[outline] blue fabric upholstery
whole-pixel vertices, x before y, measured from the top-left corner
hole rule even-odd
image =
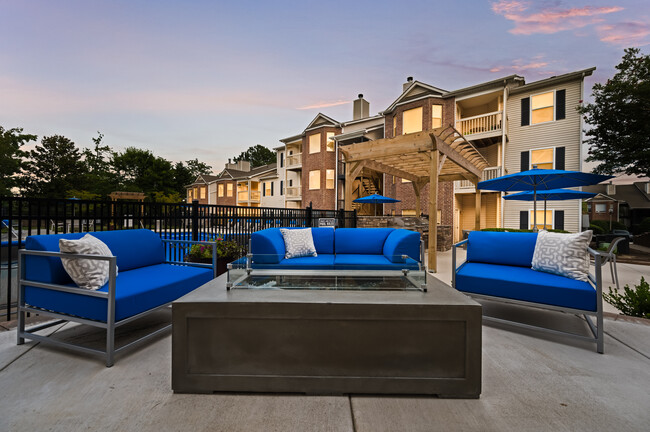
[[[471,231],[468,236],[467,257],[467,262],[476,262],[494,264],[501,264],[513,266],[531,267],[537,237],[537,233],[518,233],[479,231]]]
[[[594,287],[589,283],[547,273],[535,271],[529,268],[482,263],[466,262],[458,271],[456,275],[456,287],[460,291],[531,302],[591,311],[597,311],[597,293]]]
[[[251,252],[254,256],[255,262],[259,264],[277,264],[284,258],[286,251],[284,243],[284,240],[279,228],[271,228],[252,233],[251,238]]]
[[[116,306],[115,317],[116,321],[133,316],[140,313],[175,300],[214,278],[212,269],[166,264],[158,264],[120,272],[116,280]],[[25,300],[27,304],[45,309],[89,319],[106,322],[107,318],[107,300],[99,298],[27,286],[25,290]],[[107,292],[108,284],[97,291]],[[68,286],[77,286],[72,283]]]
[[[92,232],[90,234],[105,243],[117,259],[117,265],[120,272],[147,266],[163,263],[165,258],[164,253],[164,245],[158,234],[152,231],[143,229],[125,230]],[[66,284],[71,282],[58,257],[54,258],[27,256],[26,261],[26,276],[28,280],[61,284]],[[25,248],[31,250],[59,252],[59,239],[79,239],[89,233],[68,233],[70,234],[28,236],[25,243]]]
[[[340,228],[335,230],[335,254],[362,254],[366,255],[371,254],[383,254],[384,244],[388,236],[395,229],[391,228]]]
[[[400,229],[394,229],[388,236],[384,244],[383,251],[384,256],[394,263],[403,263],[406,261],[402,257],[402,254],[419,261],[420,259],[420,234],[417,232]]]
[[[278,264],[258,263],[254,254],[252,266],[255,269],[334,269],[334,254],[319,254],[315,257],[303,257],[287,259],[282,259]]]
[[[418,270],[418,263],[411,259],[407,259],[405,263],[393,263],[388,258],[383,255],[369,254],[337,254],[334,261],[336,270],[367,270],[371,269],[378,270],[394,270],[409,269]]]

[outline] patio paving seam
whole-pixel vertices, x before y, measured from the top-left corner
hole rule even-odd
[[[639,354],[643,357],[649,360],[650,360],[650,356],[649,356],[633,347],[627,343],[616,337],[606,331],[604,333],[609,337],[617,341],[635,352]]]
[[[7,363],[4,367],[0,369],[0,373],[1,373],[18,360],[28,353],[33,349],[41,343],[39,342],[29,341],[29,343],[26,339],[25,344],[34,342],[33,343],[29,348],[19,355],[14,359]],[[69,323],[65,323],[48,335],[48,337],[53,335],[66,326]]]
[[[356,423],[353,406],[352,397],[351,395],[348,396],[350,411],[352,427],[352,431],[354,432],[357,432],[357,428]]]

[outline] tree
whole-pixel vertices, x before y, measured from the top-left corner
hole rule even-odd
[[[185,186],[193,183],[197,176],[203,174],[212,174],[212,167],[195,159],[186,161],[186,165],[182,162],[177,162],[174,167],[176,183],[176,190],[181,196],[185,196]]]
[[[20,148],[26,143],[37,139],[37,135],[23,134],[23,128],[15,128],[6,130],[0,125],[0,196],[12,194],[11,188],[18,186],[18,176],[21,172],[25,157],[28,153]]]
[[[154,192],[161,192],[167,195],[172,194],[175,190],[175,173],[171,162],[161,157],[156,157],[150,150],[144,150],[133,147],[129,147],[123,153],[113,153],[112,165],[121,181],[121,187],[126,190],[131,191],[141,191],[150,194]]]
[[[98,196],[107,196],[110,192],[114,191],[117,183],[112,169],[110,157],[112,153],[112,149],[107,145],[101,145],[104,135],[98,132],[98,136],[92,139],[94,145],[93,149],[84,149],[82,153],[85,166],[84,190],[88,191],[89,196],[93,195]]]
[[[615,67],[619,71],[605,84],[594,84],[593,91],[594,102],[578,109],[584,115],[587,123],[594,127],[586,132],[590,156],[585,160],[601,162],[593,171],[603,174],[613,174],[623,172],[629,175],[650,176],[650,103],[650,56],[641,54],[638,48],[627,48],[620,64]]]
[[[251,165],[251,168],[253,168],[269,164],[276,162],[276,155],[274,152],[263,146],[258,144],[249,148],[238,156],[234,158],[234,163],[244,160],[249,161]]]
[[[63,136],[55,135],[48,137],[44,137],[41,141],[41,145],[37,145],[35,149],[29,152],[30,160],[25,163],[23,169],[23,185],[26,195],[31,196],[54,198],[65,198],[67,190],[76,189],[83,189],[83,176],[85,169],[79,150],[72,141]]]

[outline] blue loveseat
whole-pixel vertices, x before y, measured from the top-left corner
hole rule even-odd
[[[471,231],[466,240],[454,245],[452,256],[452,284],[456,289],[473,297],[519,304],[585,315],[594,336],[585,339],[596,342],[599,354],[603,352],[603,340],[602,287],[599,261],[601,257],[599,253],[589,249],[589,253],[596,258],[595,276],[590,275],[588,282],[548,273],[532,270],[532,261],[538,233],[498,232]],[[457,265],[456,255],[457,247],[467,244],[467,257],[464,263]],[[593,325],[588,316],[596,316],[597,326]],[[526,324],[508,321],[508,323],[526,327],[533,327]],[[493,317],[483,316],[485,320],[504,321]],[[586,337],[569,333],[580,338]]]
[[[59,253],[59,239],[79,239],[87,233],[30,236],[26,239],[25,250],[20,251],[19,263],[21,278],[19,292],[18,315],[18,343],[22,344],[26,338],[105,356],[107,366],[112,366],[115,353],[121,351],[114,348],[114,332],[116,327],[168,305],[173,301],[211,280],[215,276],[216,266],[188,264],[169,260],[165,244],[207,243],[203,242],[164,240],[151,230],[139,229],[97,232],[89,233],[108,245],[114,257],[86,256],[95,259],[109,261],[109,282],[96,291],[79,288],[67,274],[61,262],[60,256],[73,257],[77,255]],[[93,350],[39,335],[35,332],[52,325],[52,322],[25,330],[25,312],[30,312],[104,328],[107,332],[106,351]],[[168,326],[139,340],[141,342],[170,327]],[[116,277],[116,265],[120,272]]]
[[[335,229],[327,227],[323,228],[311,228],[317,256],[285,259],[285,244],[280,228],[270,228],[253,233],[251,237],[251,263],[253,269],[286,269],[357,270],[416,270],[420,269],[421,253],[420,234],[411,230],[388,228],[341,228]]]

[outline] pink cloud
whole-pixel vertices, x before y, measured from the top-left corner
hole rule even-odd
[[[527,35],[537,33],[542,33],[549,34],[561,31],[579,28],[598,23],[604,20],[598,16],[621,11],[623,8],[618,6],[604,7],[597,7],[587,6],[580,8],[573,8],[567,9],[553,8],[543,9],[539,11],[529,11],[529,3],[517,1],[503,0],[492,4],[492,9],[496,14],[501,15],[515,23],[515,27],[508,31],[513,34],[522,34]]]
[[[305,106],[296,108],[299,110],[302,110],[317,109],[330,107],[342,105],[350,103],[352,101],[337,101],[335,102],[322,102],[312,105]]]
[[[642,22],[623,22],[611,25],[602,25],[597,27],[598,34],[601,41],[614,45],[626,47],[629,46],[642,46],[650,43],[650,25]]]
[[[510,65],[501,65],[492,67],[489,71],[494,73],[497,72],[508,71],[512,71],[518,73],[524,73],[531,70],[540,69],[544,68],[549,65],[549,62],[543,60],[543,55],[533,57],[531,60],[516,59],[512,61]]]

